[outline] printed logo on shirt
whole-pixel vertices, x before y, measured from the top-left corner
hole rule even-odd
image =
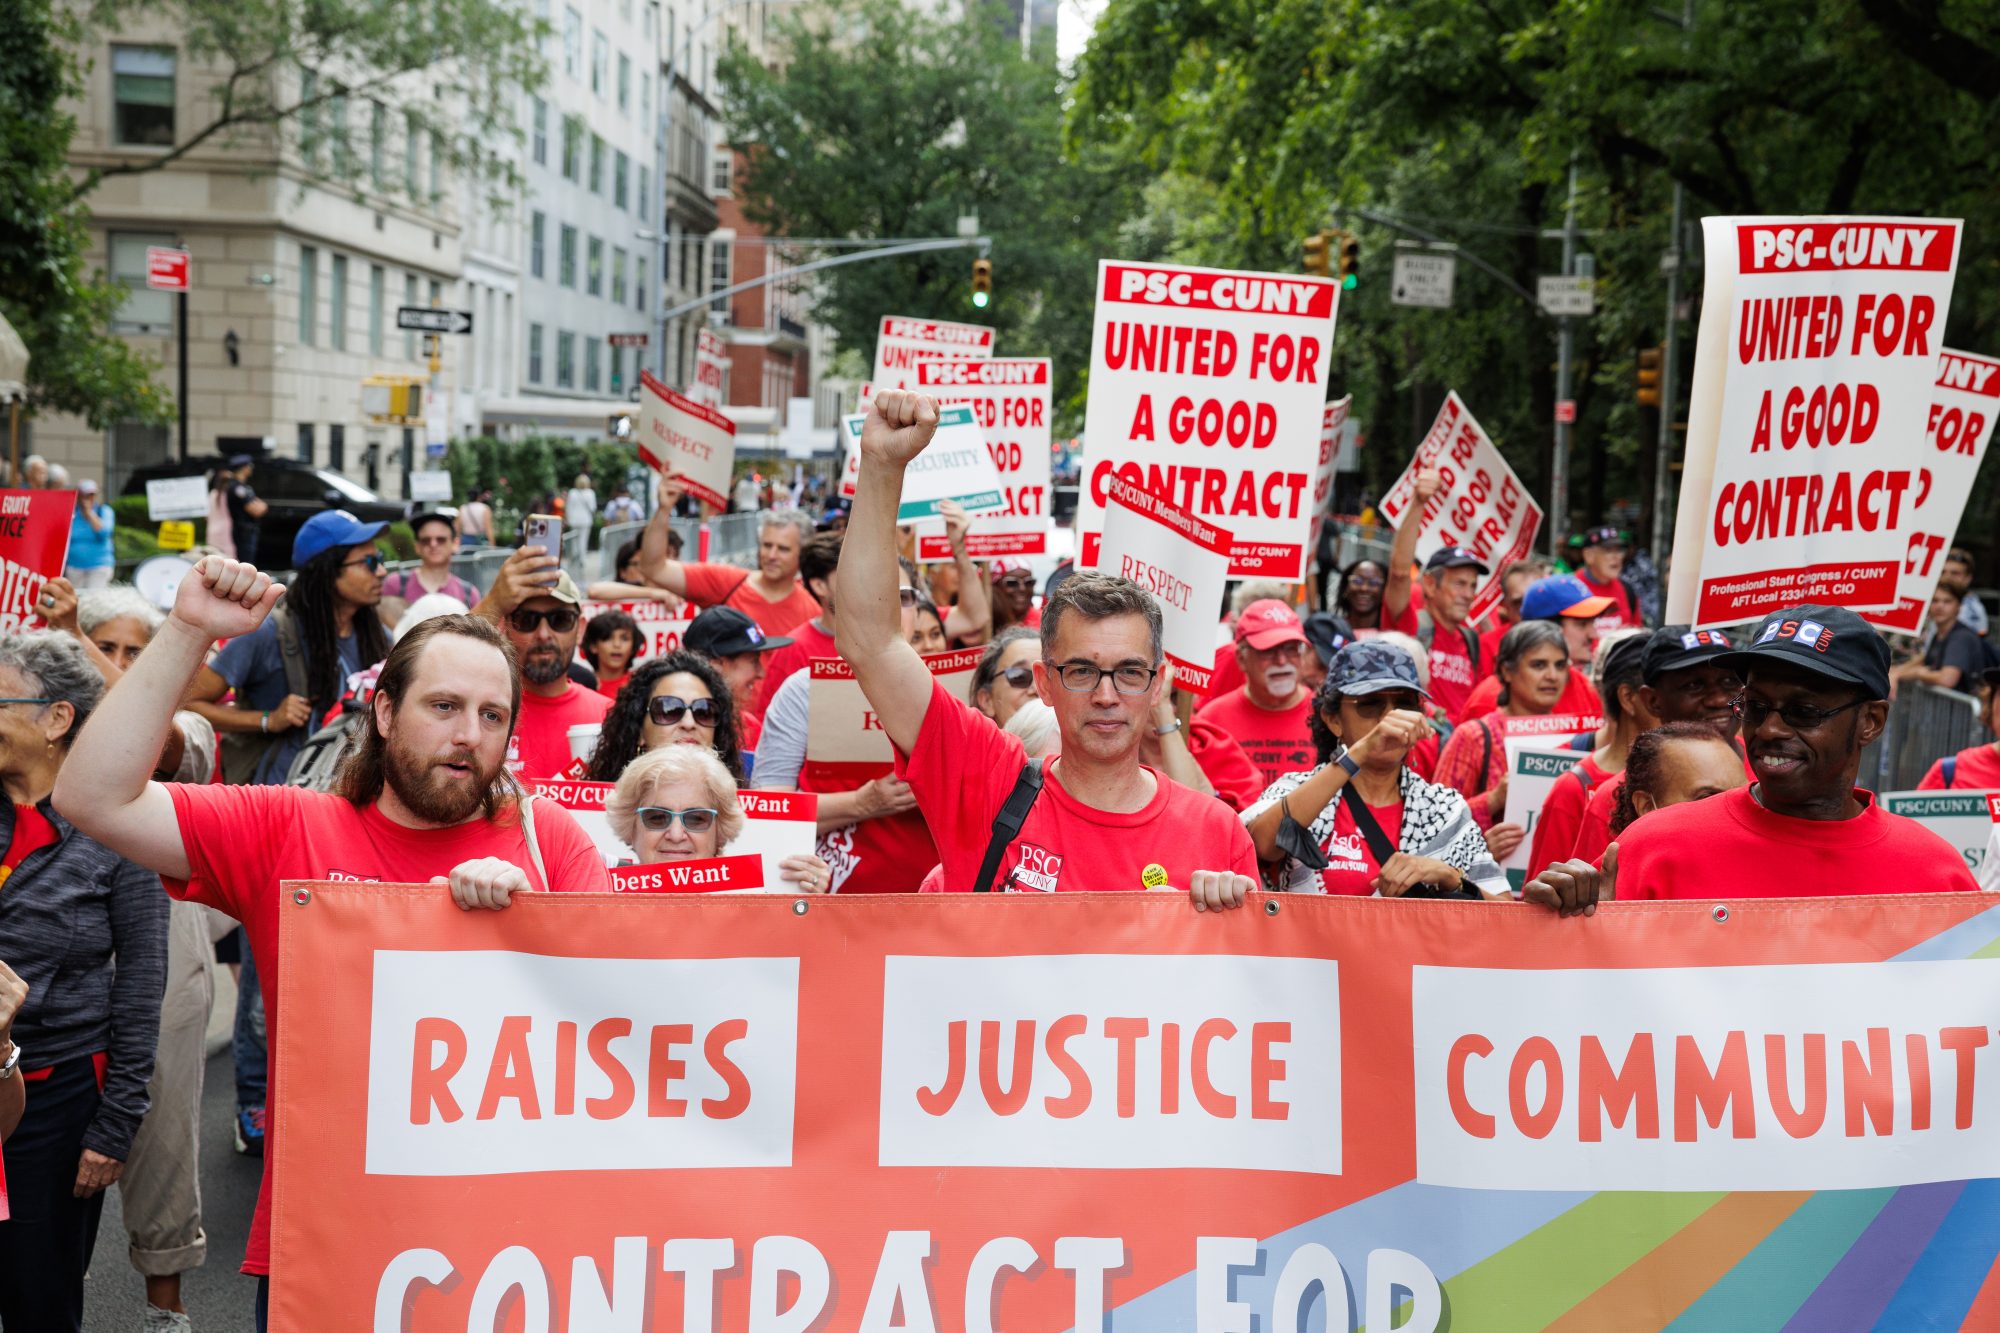
[[[1010,888],[1051,893],[1056,891],[1064,858],[1032,844],[1023,842],[1018,844],[1019,860],[1009,879]]]
[[[336,868],[330,868],[320,877],[328,881],[363,883],[378,883],[382,881],[380,876],[359,874],[340,870]]]
[[[818,839],[816,854],[828,864],[830,872],[829,892],[838,892],[859,867],[860,859],[854,848],[854,825],[849,825],[832,830]]]
[[[1361,835],[1357,832],[1348,836],[1334,832],[1321,848],[1329,861],[1328,870],[1343,872],[1361,872],[1369,868]]]
[[[1474,684],[1471,659],[1463,654],[1439,653],[1434,647],[1429,661],[1431,675],[1434,681],[1444,681],[1469,687]]]

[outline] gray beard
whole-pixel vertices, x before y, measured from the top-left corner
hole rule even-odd
[[[548,685],[565,678],[569,664],[559,656],[547,663],[529,660],[523,662],[522,673],[525,680],[537,685]]]

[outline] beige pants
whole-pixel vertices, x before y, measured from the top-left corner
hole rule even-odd
[[[207,1240],[202,1226],[199,1184],[199,1129],[206,1055],[205,1037],[213,995],[212,958],[208,913],[199,904],[175,901],[171,908],[168,964],[155,1071],[148,1089],[151,1107],[139,1131],[119,1183],[133,1266],[144,1276],[170,1276],[202,1265]]]

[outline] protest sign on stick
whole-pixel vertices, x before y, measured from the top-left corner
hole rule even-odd
[[[1045,553],[1050,522],[1051,372],[1049,359],[996,358],[981,360],[919,360],[914,390],[934,396],[943,404],[965,404],[977,418],[1001,483],[1003,507],[974,516],[966,541],[967,555],[974,559]],[[930,520],[917,523],[917,559],[925,563],[952,559],[941,521]]]
[[[1942,337],[1958,258],[1961,223],[1943,218],[1705,218],[1705,283],[1666,619],[1704,626],[1750,622],[1789,604],[1818,603],[1884,611],[1898,604],[1912,507],[1938,484],[1921,441],[1934,395]]]
[[[44,628],[39,599],[45,581],[63,575],[76,505],[75,490],[0,490],[0,633],[16,633]]]
[[[970,514],[1004,510],[1005,506],[1001,480],[973,408],[962,403],[941,406],[937,427],[929,443],[906,467],[897,517],[900,524],[935,516],[945,500],[955,501]]]
[[[814,658],[810,664],[808,740],[804,772],[816,780],[865,780],[892,771],[893,747],[848,663],[841,658]],[[966,699],[972,675],[986,649],[972,648],[927,655],[923,659],[934,679],[956,698]]]
[[[668,387],[649,372],[641,372],[641,406],[637,443],[641,459],[655,471],[681,478],[692,497],[717,509],[726,506],[736,448],[734,422],[718,410],[696,402]]]
[[[1095,567],[1110,478],[1117,478],[1235,534],[1230,576],[1298,581],[1304,576],[1338,289],[1329,279],[1100,260],[1077,527],[1080,566]]]
[[[1945,349],[1941,355],[1925,432],[1924,467],[1931,481],[1927,491],[1920,488],[1907,510],[1908,523],[1896,605],[1887,611],[1862,613],[1865,620],[1887,629],[1914,635],[1922,629],[1946,554],[1952,545],[2000,411],[2000,360]]]
[[[1351,394],[1324,405],[1320,438],[1319,466],[1315,476],[1311,506],[1311,523],[1308,544],[1308,560],[1316,559],[1321,533],[1328,517],[1333,481],[1351,411],[1353,398]]]
[[[1227,583],[1232,535],[1147,492],[1113,478],[1107,485],[1107,505],[1098,557],[1102,572],[1134,581],[1156,598],[1163,612],[1165,657],[1173,664],[1175,687],[1198,695],[1210,688],[1215,660],[1216,628]]]
[[[978,360],[993,356],[995,331],[992,327],[942,321],[886,316],[880,322],[870,385],[864,387],[862,398],[864,404],[876,389],[913,389],[918,386],[917,363],[926,360]]]
[[[1520,825],[1526,833],[1513,853],[1500,862],[1511,888],[1518,893],[1526,877],[1536,827],[1542,809],[1559,779],[1577,765],[1583,755],[1567,748],[1552,748],[1550,740],[1540,737],[1510,738],[1504,740],[1508,785],[1503,822]]]
[[[1466,546],[1485,563],[1489,572],[1476,593],[1468,619],[1478,622],[1503,598],[1502,573],[1507,565],[1530,555],[1543,514],[1501,452],[1455,392],[1450,392],[1408,467],[1380,501],[1380,512],[1391,529],[1400,524],[1413,498],[1418,472],[1431,467],[1440,471],[1443,485],[1427,506],[1414,558],[1421,564],[1443,546]]]
[[[729,362],[727,345],[719,335],[707,329],[698,329],[696,335],[696,349],[694,371],[687,393],[688,398],[705,406],[719,409],[724,403],[724,372]]]

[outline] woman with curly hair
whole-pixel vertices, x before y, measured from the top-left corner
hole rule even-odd
[[[615,782],[639,754],[671,744],[700,745],[713,751],[731,776],[740,783],[745,777],[731,696],[728,687],[709,660],[679,650],[644,663],[630,674],[602,721],[598,744],[589,761],[587,776],[592,781]]]
[[[1643,733],[1631,745],[1609,826],[1615,836],[1646,814],[1654,810],[1735,790],[1748,782],[1742,761],[1732,744],[1703,722],[1672,722]]]

